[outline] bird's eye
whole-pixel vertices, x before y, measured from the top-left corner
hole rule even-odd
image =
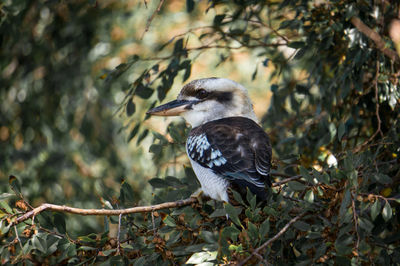
[[[209,94],[206,90],[202,89],[198,90],[196,94],[196,98],[201,99],[202,99],[206,98]]]

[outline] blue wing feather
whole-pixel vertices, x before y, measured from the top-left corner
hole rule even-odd
[[[188,137],[187,146],[187,152],[191,159],[197,162],[204,167],[212,169],[214,173],[234,183],[245,191],[247,187],[255,194],[262,199],[266,198],[265,186],[270,183],[269,177],[271,154],[271,148],[267,134],[252,120],[242,117],[231,117],[212,121],[193,129]]]

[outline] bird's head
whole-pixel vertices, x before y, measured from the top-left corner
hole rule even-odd
[[[192,127],[196,127],[210,121],[227,117],[238,116],[246,117],[257,122],[257,119],[254,113],[252,104],[245,87],[231,80],[223,78],[206,78],[192,81],[183,87],[176,100],[154,108],[148,111],[147,114],[163,116],[182,116]]]

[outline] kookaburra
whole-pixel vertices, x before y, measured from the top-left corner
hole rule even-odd
[[[269,175],[271,164],[271,148],[268,136],[258,124],[248,92],[245,87],[231,80],[223,78],[206,78],[192,81],[183,87],[176,100],[154,108],[146,112],[151,115],[168,116],[182,116],[192,127],[186,143],[186,150],[193,169],[201,185],[201,189],[205,195],[219,201],[231,202],[232,197],[231,188],[245,195],[247,188],[261,200],[265,200],[267,195],[266,186],[271,184]]]

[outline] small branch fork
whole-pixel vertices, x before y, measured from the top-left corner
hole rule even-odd
[[[265,248],[280,237],[297,221],[303,217],[307,214],[307,212],[303,212],[305,213],[300,214],[289,221],[276,235],[267,241],[259,247],[253,251],[253,253],[245,259],[238,264],[238,266],[241,266],[246,265],[247,262],[254,256],[260,259],[260,256],[262,259],[262,257],[259,253],[261,250]]]
[[[181,200],[171,202],[167,202],[155,205],[146,206],[142,206],[124,209],[84,209],[71,207],[63,205],[58,205],[47,203],[45,203],[27,212],[16,219],[11,225],[16,225],[28,219],[33,218],[37,215],[44,211],[51,211],[68,213],[82,215],[109,216],[113,216],[136,213],[143,213],[152,212],[163,209],[180,207],[198,203],[198,199],[193,197]],[[297,175],[299,176],[290,177],[274,183],[273,182],[272,187],[276,187],[294,180],[300,179],[302,175]]]

